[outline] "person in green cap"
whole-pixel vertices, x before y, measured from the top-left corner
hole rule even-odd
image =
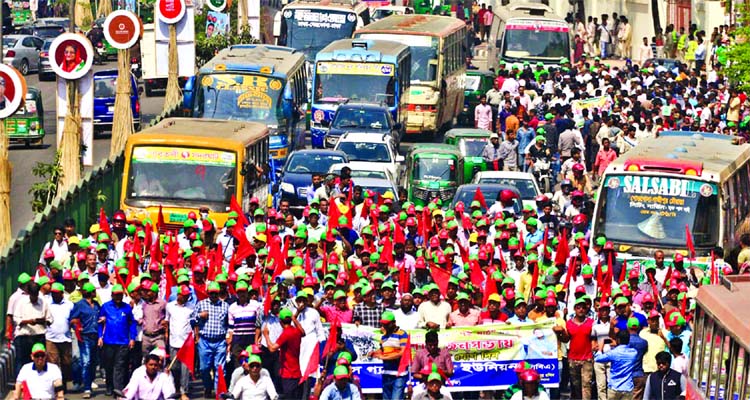
[[[279,319],[282,327],[282,331],[275,342],[268,343],[268,350],[271,352],[279,351],[280,363],[281,393],[281,398],[290,399],[302,399],[303,386],[299,383],[302,377],[302,371],[300,365],[300,350],[302,341],[305,331],[300,323],[288,308],[284,308],[279,311]]]
[[[99,346],[102,350],[102,364],[105,370],[106,380],[106,394],[110,397],[115,389],[121,390],[125,388],[128,377],[128,366],[129,350],[134,348],[137,335],[136,322],[130,304],[123,302],[124,290],[123,285],[117,284],[112,287],[111,294],[112,300],[104,303],[100,311],[100,319],[104,321],[99,326]]]
[[[75,303],[70,315],[70,324],[75,327],[80,333],[80,339],[78,340],[79,356],[77,360],[78,364],[78,370],[81,371],[81,383],[80,390],[83,390],[83,398],[90,398],[96,363],[98,348],[98,320],[101,307],[95,299],[96,294],[96,290],[93,284],[86,279],[81,288],[82,300]]]
[[[212,282],[207,285],[208,297],[198,302],[191,316],[191,323],[193,327],[195,340],[198,345],[198,354],[200,358],[201,374],[204,390],[204,397],[213,397],[214,383],[212,376],[220,366],[225,364],[227,349],[228,311],[229,305],[219,298],[220,286],[217,282]]]
[[[333,370],[333,377],[334,381],[325,387],[321,393],[319,399],[322,400],[337,400],[341,399],[356,400],[360,400],[361,398],[359,391],[356,385],[351,382],[351,371],[347,365],[337,365]]]
[[[10,297],[8,300],[6,318],[6,338],[9,342],[13,340],[13,334],[15,327],[13,313],[15,306],[19,300],[28,296],[28,290],[32,280],[30,275],[24,272],[19,275],[17,279],[18,287]]]
[[[30,356],[27,358],[16,358],[16,364],[22,364],[16,378],[15,390],[12,398],[17,399],[23,399],[27,398],[36,399],[64,399],[64,391],[65,387],[62,380],[62,374],[60,368],[55,364],[48,361],[48,357],[46,349],[43,343],[39,342],[34,344],[30,349]],[[30,358],[32,361],[24,364],[22,363]],[[27,389],[29,393],[24,393]]]
[[[48,349],[48,361],[61,367],[63,374],[63,386],[72,379],[72,344],[70,318],[71,313],[74,306],[72,302],[64,298],[65,287],[62,283],[56,282],[51,285],[51,297],[52,301],[48,303],[50,313],[54,316],[53,323],[47,327],[46,342]]]
[[[425,388],[426,390],[416,393],[412,396],[412,400],[425,400],[448,399],[452,399],[450,392],[443,389],[443,376],[438,372],[432,372],[425,378]]]
[[[38,283],[33,281],[28,283],[28,295],[17,300],[13,314],[14,323],[16,327],[14,334],[13,341],[16,351],[16,360],[25,360],[30,358],[32,346],[36,343],[44,343],[47,328],[53,321],[53,317],[50,311],[47,303],[40,295],[40,287]],[[15,366],[17,375],[23,364],[19,362]]]
[[[382,392],[384,400],[396,400],[403,399],[406,383],[408,376],[408,371],[398,372],[400,360],[405,350],[409,335],[396,324],[395,317],[392,311],[385,310],[380,317],[380,323],[383,334],[380,341],[381,345],[380,349],[369,354],[369,357],[379,359],[383,361],[382,377]]]
[[[230,387],[230,391],[235,399],[262,398],[274,399],[278,398],[278,394],[276,390],[273,382],[267,372],[263,374],[261,373],[262,367],[262,362],[261,357],[255,354],[248,354],[245,361],[241,367],[246,370],[235,383]]]
[[[355,304],[353,311],[353,322],[357,325],[363,325],[375,328],[379,326],[380,316],[385,311],[385,307],[383,305],[376,301],[376,290],[372,285],[368,284],[362,289],[363,302]]]

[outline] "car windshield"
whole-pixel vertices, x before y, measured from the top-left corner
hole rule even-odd
[[[464,89],[467,91],[475,91],[479,90],[479,87],[481,82],[481,78],[480,76],[472,75],[466,75],[465,78]]]
[[[315,102],[331,102],[336,103],[343,100],[347,100],[392,106],[395,104],[395,93],[396,81],[393,64],[381,63],[318,62],[316,68],[316,79]]]
[[[466,207],[473,201],[476,194],[476,188],[469,189],[465,188],[460,190],[455,194],[451,208],[454,208],[455,204],[459,201],[463,202]],[[481,188],[482,194],[486,200],[488,206],[492,206],[493,200],[497,198],[497,196],[500,191],[500,187],[486,186]],[[514,198],[514,210],[517,215],[521,214],[522,207],[517,198]],[[487,211],[484,207],[480,207],[483,213]]]
[[[332,127],[336,129],[362,129],[373,130],[390,131],[390,125],[386,114],[380,111],[369,111],[364,109],[360,109],[344,107],[340,107],[335,116]]]
[[[686,226],[691,230],[695,246],[707,247],[717,245],[719,226],[718,222],[720,209],[717,184],[690,179],[670,178],[658,176],[609,175],[602,186],[602,191],[599,197],[597,224],[597,235],[602,235],[615,242],[647,245],[652,247],[669,246],[684,248]]]
[[[456,181],[456,162],[455,158],[432,156],[433,157],[425,155],[416,159],[415,162],[412,178],[416,180],[439,181]]]
[[[3,47],[10,48],[14,48],[17,41],[17,39],[9,38],[3,38],[2,44],[3,42]]]
[[[384,179],[388,179],[388,176],[385,171],[356,170],[352,168],[351,173],[352,178],[367,178]],[[332,167],[328,172],[338,175],[340,175],[342,167]]]
[[[114,98],[116,94],[116,77],[102,77],[95,79],[94,90],[94,98]]]
[[[549,30],[530,29],[523,27],[524,28],[506,29],[503,41],[503,57],[511,60],[548,61],[552,59],[558,59],[569,56],[569,44],[568,33],[563,31],[549,29]]]
[[[180,202],[207,204],[216,209],[224,209],[235,192],[236,164],[236,156],[234,152],[220,150],[182,147],[152,146],[138,146],[133,149],[128,176],[127,198],[137,205],[157,204],[163,202],[175,204]]]
[[[292,153],[292,156],[286,168],[286,172],[293,173],[324,173],[328,171],[333,164],[347,162],[343,157],[336,155],[324,155],[316,154],[314,155],[302,153]]]
[[[210,118],[232,120],[252,121],[270,124],[276,124],[281,111],[280,102],[284,82],[280,79],[260,75],[246,74],[212,74],[199,77],[196,81],[200,83],[196,90],[197,94],[194,107],[193,116],[199,118]]]
[[[483,150],[487,143],[487,141],[483,139],[461,139],[459,143],[459,147],[465,156],[474,157],[481,157]]]
[[[533,181],[529,179],[518,179],[494,177],[481,177],[477,183],[480,184],[502,184],[500,185],[515,187],[519,192],[523,200],[532,200],[539,194]]]
[[[371,143],[349,142],[343,142],[339,141],[336,150],[342,151],[347,154],[350,161],[383,162],[392,162],[387,146],[383,143]]]
[[[386,17],[394,14],[395,10],[389,9],[376,9],[373,13],[372,18],[374,21],[382,19]]]
[[[317,53],[330,43],[337,40],[351,37],[357,25],[357,17],[353,12],[329,10],[295,9],[288,9],[283,11],[282,26],[281,30],[285,33],[280,39],[279,45],[284,45],[302,51],[305,55],[307,60],[312,61]]]
[[[36,29],[36,36],[44,38],[56,37],[63,33],[64,33],[64,28],[57,26],[52,26],[48,27],[41,27]]]
[[[364,192],[368,190],[375,192],[380,195],[382,195],[386,193],[386,192],[390,192],[394,195],[396,195],[392,186],[377,186],[365,185],[361,187],[363,191]],[[356,183],[356,180],[353,181]]]

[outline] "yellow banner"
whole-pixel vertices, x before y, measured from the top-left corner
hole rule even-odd
[[[174,147],[141,146],[134,148],[132,158],[134,162],[146,162],[176,164],[206,165],[232,167],[236,165],[236,157],[234,153],[225,151],[206,149]]]
[[[365,63],[343,62],[317,62],[317,73],[322,74],[358,75],[390,76],[394,75],[394,64],[378,63]]]

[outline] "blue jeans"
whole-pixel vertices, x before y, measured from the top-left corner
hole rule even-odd
[[[608,54],[607,51],[607,47],[609,44],[609,42],[600,41],[601,57],[601,59],[605,59],[606,58]]]
[[[95,368],[98,364],[98,348],[97,343],[98,339],[96,335],[90,335],[88,336],[82,335],[83,341],[78,341],[79,355],[79,365],[78,369],[81,374],[81,381],[83,385],[83,390],[91,390],[92,383],[95,373]]]
[[[407,376],[402,376],[398,377],[393,375],[383,374],[382,377],[382,392],[384,400],[399,400],[404,397],[404,393]]]
[[[225,338],[221,338],[217,340],[209,340],[201,337],[198,343],[198,349],[200,364],[200,370],[201,376],[205,390],[214,389],[215,387],[215,378],[211,378],[211,373],[217,371],[219,365],[223,365],[226,360],[226,354],[227,350]]]

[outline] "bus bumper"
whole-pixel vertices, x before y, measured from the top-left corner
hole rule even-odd
[[[416,134],[436,132],[437,130],[437,115],[433,112],[418,112],[409,112],[407,116],[406,127],[406,134]]]

